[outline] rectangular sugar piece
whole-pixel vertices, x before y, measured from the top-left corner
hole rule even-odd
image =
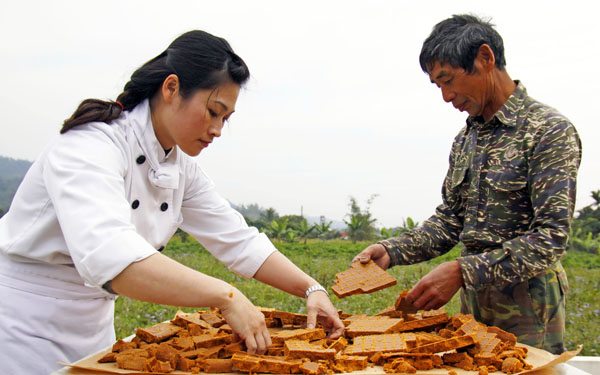
[[[415,332],[416,342],[416,346],[420,346],[444,340],[445,338],[433,333],[423,332]]]
[[[346,328],[346,336],[351,337],[380,334],[392,333],[396,332],[398,327],[403,323],[403,319],[393,318],[388,318],[386,319],[368,319],[352,321]]]
[[[211,358],[213,359],[206,359],[202,360],[200,366],[204,372],[209,373],[228,373],[232,372],[233,361],[230,359]]]
[[[339,368],[345,372],[350,372],[355,371],[362,370],[366,368],[368,364],[368,356],[354,356],[340,355],[335,357],[335,363]]]
[[[344,355],[364,355],[369,356],[379,352],[397,352],[408,351],[408,347],[403,335],[401,334],[383,334],[379,335],[359,336],[354,338],[354,343],[346,347],[343,352]]]
[[[210,327],[206,321],[202,320],[198,312],[192,313],[185,313],[179,309],[175,316],[171,321],[171,323],[184,328],[190,323],[195,324],[199,326],[204,329],[206,329]]]
[[[317,328],[313,328],[311,329],[301,329],[283,330],[275,332],[271,334],[271,339],[273,344],[281,346],[287,340],[293,339],[302,340],[309,340],[309,341],[321,339],[326,337],[325,329]]]
[[[407,321],[403,322],[397,329],[401,332],[408,331],[412,331],[425,328],[430,328],[440,324],[446,323],[450,318],[446,315],[440,315],[429,318]]]
[[[331,289],[340,299],[350,295],[370,293],[395,285],[398,281],[385,271],[379,267],[376,263],[371,260],[367,263],[353,262],[348,270],[336,274],[336,279]]]
[[[310,375],[320,375],[325,374],[327,370],[327,366],[321,363],[308,361],[301,364],[300,370],[305,374]]]
[[[396,311],[401,311],[404,313],[409,314],[413,314],[417,312],[419,310],[413,304],[406,301],[406,296],[408,293],[407,289],[406,291],[402,291],[398,297],[395,302],[394,307]]]
[[[198,311],[200,318],[213,327],[217,328],[226,323],[225,319],[224,318],[221,314],[214,311]]]
[[[427,318],[442,315],[447,315],[447,313],[444,306],[442,306],[442,307],[436,310],[434,310],[422,311],[422,316],[423,318]]]
[[[410,350],[412,354],[415,352],[424,353],[436,353],[448,351],[464,347],[471,345],[475,343],[475,341],[473,337],[469,335],[459,336],[429,344],[421,346],[418,346]]]
[[[144,328],[138,328],[136,331],[136,336],[148,343],[154,343],[159,342],[173,336],[182,329],[182,328],[173,324],[169,322],[160,323],[150,327]]]
[[[394,306],[389,306],[374,315],[377,316],[387,316],[393,318],[403,318],[403,314],[402,311],[397,311]]]
[[[300,368],[302,361],[298,359],[289,359],[281,357],[242,353],[235,353],[231,358],[234,368],[241,372],[264,373],[276,373],[281,374],[296,373],[300,373]]]
[[[336,353],[336,349],[328,349],[312,345],[308,341],[300,340],[289,340],[285,342],[284,348],[285,356],[288,358],[308,358],[312,360],[317,360],[321,359],[328,360],[334,360]]]

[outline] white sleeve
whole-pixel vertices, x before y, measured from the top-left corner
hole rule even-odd
[[[231,207],[229,203],[216,192],[212,182],[194,162],[189,162],[186,172],[188,180],[182,208],[183,221],[181,229],[193,236],[212,254],[232,271],[245,278],[252,278],[268,256],[277,250],[264,233],[259,233],[256,228],[248,226],[242,215]]]
[[[54,208],[71,257],[76,268],[88,286],[99,287],[111,280],[130,264],[156,253],[155,249],[137,233],[131,219],[130,205],[126,198],[124,179],[127,169],[127,156],[120,144],[126,144],[124,140],[119,141],[96,129],[84,128],[71,130],[60,137],[54,148],[49,152],[44,164],[43,177],[51,202]]]

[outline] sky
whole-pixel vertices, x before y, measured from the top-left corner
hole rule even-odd
[[[600,57],[596,14],[591,1],[426,1],[198,1],[45,1],[19,0],[0,4],[0,70],[3,79],[0,94],[0,155],[33,161],[84,98],[115,99],[135,69],[164,50],[175,37],[191,29],[201,29],[226,39],[249,66],[252,78],[237,100],[236,111],[220,137],[195,159],[215,182],[220,193],[234,204],[252,204],[275,208],[279,214],[323,215],[332,220],[347,219],[349,197],[355,197],[361,207],[367,208],[367,199],[377,194],[369,208],[379,227],[398,226],[408,217],[420,222],[428,218],[441,201],[440,192],[452,140],[464,125],[467,116],[443,101],[439,90],[420,69],[418,58],[422,43],[436,23],[454,14],[471,13],[491,19],[504,40],[508,74],[524,83],[531,96],[558,109],[574,123],[583,142],[583,158],[578,177],[577,209],[592,203],[591,191],[600,189],[600,129],[593,117],[600,98],[600,76],[596,67]]]

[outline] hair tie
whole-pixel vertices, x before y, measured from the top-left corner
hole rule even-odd
[[[123,104],[121,102],[117,101],[113,102],[120,106],[121,110],[123,111],[125,110]]]

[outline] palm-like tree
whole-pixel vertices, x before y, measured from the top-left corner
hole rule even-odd
[[[319,235],[319,236],[324,237],[327,233],[331,231],[331,229],[332,221],[326,222],[323,218],[320,223],[314,223],[313,226]]]
[[[408,217],[405,219],[403,219],[403,226],[399,229],[399,233],[403,233],[411,230],[417,227],[418,227],[419,223],[414,221],[412,218]]]
[[[272,238],[281,239],[283,238],[288,230],[288,220],[286,219],[283,219],[279,220],[272,220],[267,229],[270,234]]]
[[[274,208],[268,208],[261,214],[261,218],[265,221],[267,222],[271,222],[278,219],[279,218],[279,214],[277,212]]]
[[[390,228],[382,227],[380,231],[381,237],[385,239],[393,237],[395,237],[401,232],[398,230],[394,230],[394,228]]]
[[[308,236],[315,230],[315,226],[309,226],[307,220],[304,218],[300,223],[299,227],[297,228],[298,234],[300,237],[304,239],[304,243],[306,244]]]
[[[357,216],[351,216],[349,221],[344,220],[347,226],[348,230],[348,234],[350,238],[354,243],[358,240],[365,239],[365,228],[367,225],[367,221],[364,220],[364,218]]]

